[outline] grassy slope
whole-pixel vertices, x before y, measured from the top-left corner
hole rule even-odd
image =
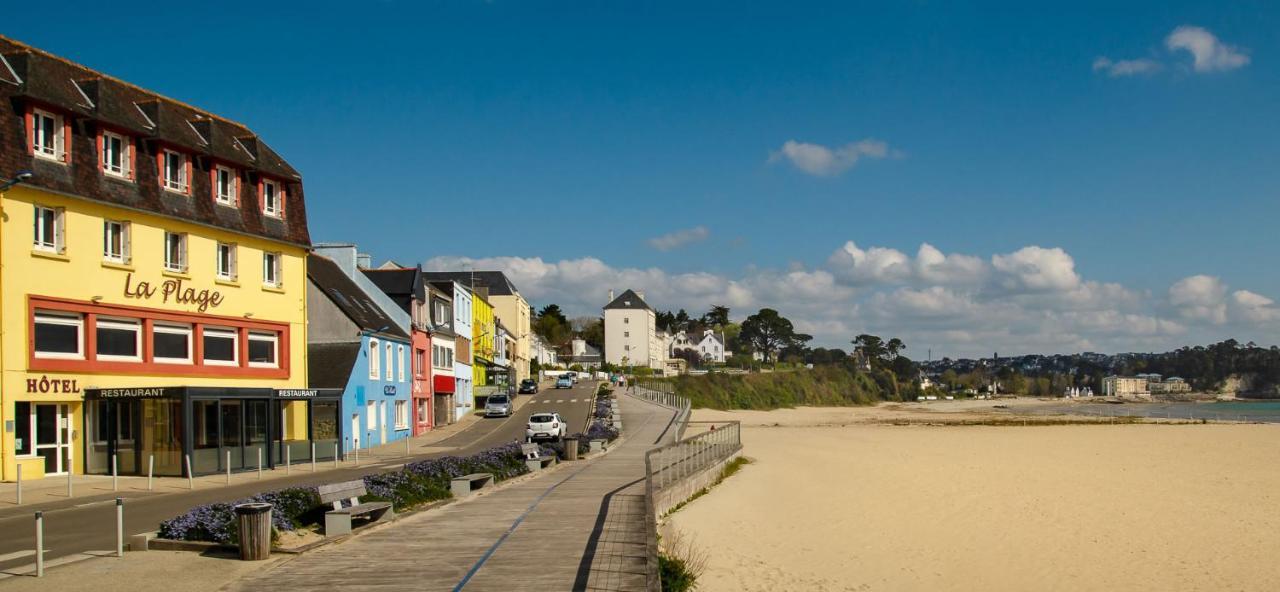
[[[871,404],[882,400],[895,399],[896,395],[885,396],[883,391],[869,375],[838,366],[822,366],[809,370],[741,375],[716,373],[699,376],[681,376],[675,379],[677,393],[691,397],[694,408],[765,410],[798,406],[846,406]]]

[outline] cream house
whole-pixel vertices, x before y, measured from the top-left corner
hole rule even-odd
[[[666,357],[664,344],[656,329],[656,312],[645,301],[643,293],[628,289],[615,299],[610,290],[610,302],[604,306],[605,348],[604,354],[606,362],[620,366],[643,366],[662,371]]]

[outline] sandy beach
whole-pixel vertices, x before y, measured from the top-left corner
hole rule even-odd
[[[1280,567],[1270,556],[1280,545],[1280,517],[1274,509],[1280,497],[1280,425],[1065,425],[1024,427],[888,425],[865,419],[904,413],[914,415],[973,411],[958,403],[933,411],[901,408],[800,409],[765,412],[695,412],[694,420],[742,420],[745,454],[756,462],[669,518],[664,530],[675,529],[710,556],[700,591],[851,590],[1274,590]]]

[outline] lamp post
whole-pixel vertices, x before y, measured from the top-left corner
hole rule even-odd
[[[0,192],[5,191],[16,185],[25,182],[35,176],[30,170],[20,170],[10,179],[0,181]]]

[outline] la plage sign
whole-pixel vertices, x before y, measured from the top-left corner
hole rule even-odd
[[[211,307],[215,308],[223,302],[224,298],[220,291],[206,289],[198,290],[185,285],[182,279],[167,279],[157,286],[145,281],[132,282],[132,272],[126,275],[124,297],[149,300],[159,296],[162,302],[196,306],[198,311],[202,313]]]

